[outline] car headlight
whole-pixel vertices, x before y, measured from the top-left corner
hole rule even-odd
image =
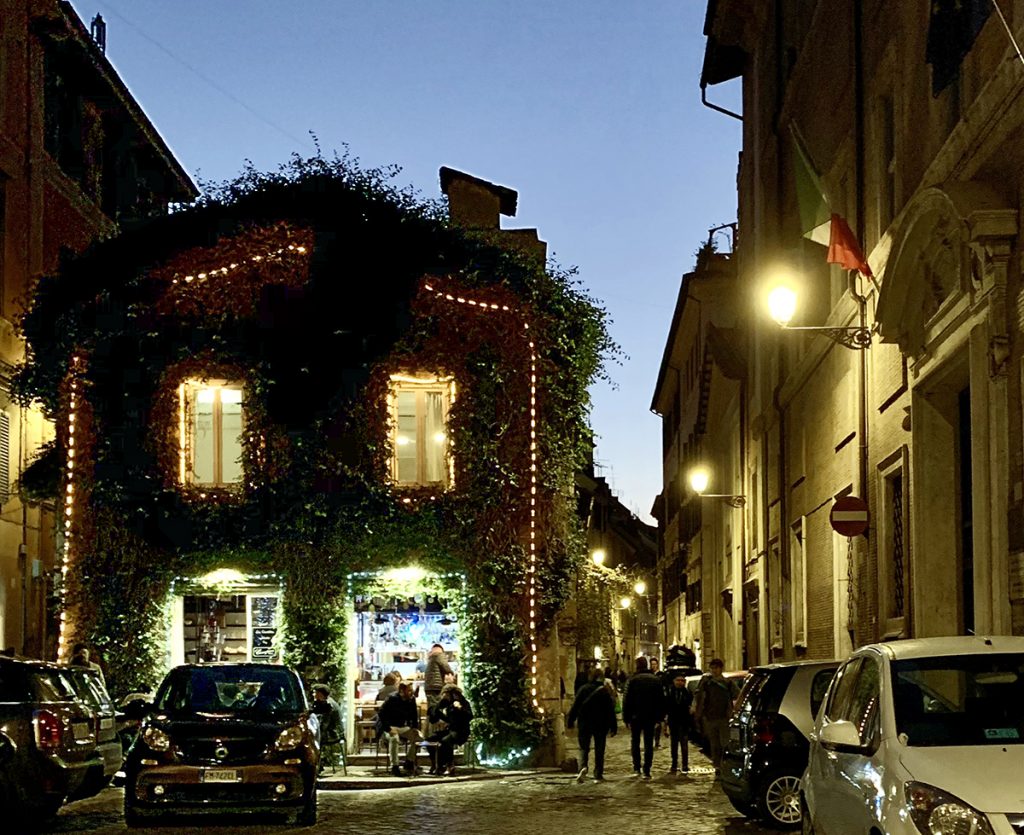
[[[302,744],[304,740],[304,728],[300,725],[293,725],[281,731],[275,743],[275,748],[279,750],[287,750],[295,748]]]
[[[928,784],[912,781],[905,784],[906,799],[911,817],[919,831],[927,835],[942,835],[960,833],[972,833],[972,835],[993,835],[993,831],[985,815],[954,796]]]
[[[160,729],[152,726],[146,728],[142,733],[142,740],[148,747],[155,751],[161,752],[170,750],[171,744],[171,740],[168,734]]]

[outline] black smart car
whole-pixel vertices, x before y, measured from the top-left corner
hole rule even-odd
[[[799,794],[800,779],[807,765],[809,749],[808,737],[816,714],[840,661],[812,661],[775,664],[753,668],[739,696],[730,721],[730,741],[724,753],[721,769],[722,788],[736,809],[748,817],[755,817],[776,828],[797,828],[801,822]]]
[[[317,811],[316,777],[319,757],[318,720],[312,714],[297,673],[281,665],[248,663],[218,663],[180,666],[170,671],[158,690],[152,705],[139,708],[148,712],[125,763],[125,816],[128,826],[140,826],[147,817],[166,813],[255,812],[287,812],[303,826],[315,823]]]

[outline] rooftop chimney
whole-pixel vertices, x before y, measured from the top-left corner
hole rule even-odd
[[[106,48],[106,24],[101,15],[97,13],[90,23],[90,32],[91,36],[101,51],[105,54]]]
[[[508,248],[517,250],[531,257],[537,257],[543,262],[546,258],[546,242],[540,241],[536,229],[521,229],[501,230],[500,215],[511,217],[516,216],[518,195],[514,190],[447,167],[442,167],[439,172],[442,191],[448,199],[449,218],[452,222],[468,229],[500,231]]]

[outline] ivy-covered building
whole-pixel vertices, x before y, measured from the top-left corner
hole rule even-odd
[[[499,214],[515,214],[516,192],[458,172],[441,169],[449,209],[391,186],[389,172],[361,170],[353,161],[294,158],[274,174],[247,171],[194,206],[99,243],[40,283],[24,327],[30,354],[16,381],[22,398],[41,403],[57,425],[57,439],[26,476],[61,497],[64,580],[59,654],[81,639],[98,648],[116,693],[155,682],[170,663],[280,658],[313,679],[330,680],[344,703],[388,666],[413,674],[412,638],[457,633],[459,675],[476,709],[474,733],[492,756],[542,751],[548,719],[559,712],[559,651],[555,621],[586,548],[574,510],[573,475],[585,458],[587,389],[610,349],[603,312],[566,273],[545,265],[544,245],[533,230],[499,230]]]

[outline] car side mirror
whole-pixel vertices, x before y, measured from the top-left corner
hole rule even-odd
[[[844,749],[848,750],[852,749],[863,750],[865,747],[862,742],[856,726],[848,720],[836,720],[823,726],[819,735],[819,740],[822,745],[829,748]]]

